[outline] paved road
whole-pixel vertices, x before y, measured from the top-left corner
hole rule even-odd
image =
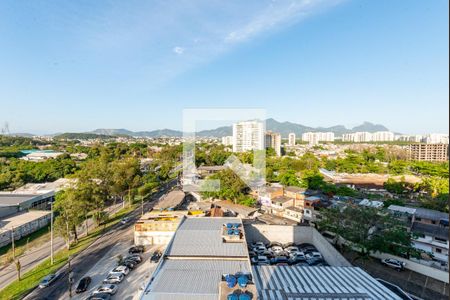
[[[22,267],[22,272],[23,274],[30,270],[40,263],[44,260],[50,257],[50,240],[35,248],[29,250],[19,257]],[[0,271],[0,290],[7,286],[12,282],[17,279],[17,272],[14,262]],[[54,245],[53,245],[55,253],[62,248],[66,247],[66,243],[64,239],[60,237],[55,237],[54,240]],[[120,204],[110,207],[106,210],[111,214],[118,210],[123,206]],[[84,226],[80,226],[79,231],[80,233],[79,238],[85,235]],[[88,225],[91,230],[93,229],[95,225],[93,221],[89,219]]]
[[[107,232],[81,253],[71,260],[72,272],[75,284],[103,257],[109,257],[108,255],[113,248],[123,244],[130,245],[133,243],[133,224],[141,215],[141,206],[129,215],[131,219],[129,223],[123,225],[119,223],[115,225]],[[47,299],[67,299],[69,287],[68,280],[68,269],[66,264],[58,273],[60,276],[56,282],[48,288],[42,289],[37,288],[24,298],[28,300]],[[149,210],[154,206],[154,201],[160,197],[171,187],[177,182],[173,181],[168,187],[152,196],[151,200],[144,203],[144,212]],[[74,283],[72,290],[76,289]]]

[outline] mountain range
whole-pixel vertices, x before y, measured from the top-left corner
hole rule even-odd
[[[347,128],[342,125],[337,125],[329,127],[312,127],[290,122],[280,122],[272,118],[266,119],[266,130],[270,130],[281,134],[283,138],[287,138],[289,133],[295,133],[299,137],[306,132],[333,132],[338,137],[343,135],[341,134],[364,131],[368,132],[385,131],[390,131],[384,125],[367,122],[352,128]],[[168,129],[163,129],[148,131],[132,131],[125,129],[98,129],[82,133],[89,137],[93,134],[104,136],[122,136],[145,137],[180,137],[183,135],[183,131]],[[232,126],[223,126],[214,129],[204,130],[197,132],[196,135],[202,137],[218,137],[216,138],[232,135]],[[75,133],[56,133],[48,136],[58,137],[59,136],[63,138]],[[17,136],[30,137],[34,136],[34,134],[26,133],[12,133],[11,135]]]
[[[338,125],[329,127],[311,127],[290,122],[280,122],[272,118],[266,119],[266,129],[269,130],[280,133],[286,139],[289,133],[294,133],[299,136],[306,132],[332,132],[337,136],[343,135],[341,134],[362,131],[372,132],[381,131],[390,131],[386,127],[380,124],[374,124],[369,122],[365,122],[362,124],[349,129],[342,125]],[[159,137],[163,136],[168,137],[180,137],[184,134],[182,131],[167,129],[148,131],[139,131],[135,132],[124,129],[97,129],[88,133],[104,135],[122,135],[138,137]],[[197,136],[206,137],[220,137],[232,135],[232,126],[223,126],[215,129],[207,130],[203,130],[196,133]]]

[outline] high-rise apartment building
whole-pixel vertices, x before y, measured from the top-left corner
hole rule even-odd
[[[333,132],[307,132],[302,134],[302,141],[305,141],[311,144],[316,144],[320,142],[333,142],[335,138]]]
[[[422,142],[429,144],[449,144],[449,135],[447,134],[443,134],[434,133],[426,135],[423,139]]]
[[[410,160],[429,161],[448,161],[449,157],[448,156],[448,152],[449,144],[431,144],[419,143],[417,144],[413,144],[409,145],[408,151]]]
[[[271,131],[267,131],[265,135],[265,147],[268,148],[270,148],[269,147],[274,149],[277,155],[277,156],[281,156],[281,135],[278,133],[273,132]]]
[[[394,134],[393,132],[385,131],[380,131],[372,134],[372,141],[376,142],[383,141],[394,141]]]
[[[226,137],[222,137],[222,143],[224,146],[228,146],[233,145],[233,136],[224,136]]]
[[[232,140],[233,148],[233,152],[243,152],[255,150],[265,150],[264,137],[264,124],[259,121],[245,121],[233,124],[233,136]]]
[[[294,133],[289,133],[288,138],[288,145],[291,146],[295,146],[296,142],[296,134]]]

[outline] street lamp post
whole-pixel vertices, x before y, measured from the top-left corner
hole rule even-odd
[[[53,246],[53,215],[54,217],[53,212],[53,201],[50,202],[51,208],[51,265],[55,264],[54,263],[54,259]]]

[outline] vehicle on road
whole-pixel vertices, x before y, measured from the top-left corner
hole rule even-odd
[[[123,274],[125,277],[130,272],[129,268],[125,266],[119,266],[115,268],[108,273],[111,274]]]
[[[384,265],[393,268],[398,271],[400,271],[404,269],[406,265],[406,263],[395,259],[391,259],[387,258],[389,259],[382,259],[381,262]]]
[[[145,252],[145,250],[144,246],[140,245],[136,246],[134,246],[130,248],[129,247],[128,253],[130,254],[141,253]]]
[[[130,220],[130,218],[129,217],[125,217],[121,219],[121,224],[127,224]]]
[[[255,256],[257,257],[253,257],[251,258],[251,262],[252,264],[263,265],[269,265],[270,263],[269,259],[265,256]]]
[[[110,274],[103,280],[103,284],[116,284],[121,283],[124,278],[124,275],[119,273],[120,274]]]
[[[113,295],[117,292],[118,286],[114,284],[101,284],[97,289],[93,291],[93,294],[104,293]]]
[[[152,262],[156,262],[154,263],[158,262],[161,257],[161,252],[157,251],[155,251],[151,257],[150,261]]]
[[[98,293],[94,294],[88,297],[86,300],[109,300],[111,299],[111,295],[106,293]]]
[[[81,293],[86,291],[91,282],[91,277],[87,276],[82,278],[81,278],[75,292],[77,293]]]
[[[55,274],[49,274],[43,278],[39,284],[39,288],[44,288],[49,286],[59,277]]]

